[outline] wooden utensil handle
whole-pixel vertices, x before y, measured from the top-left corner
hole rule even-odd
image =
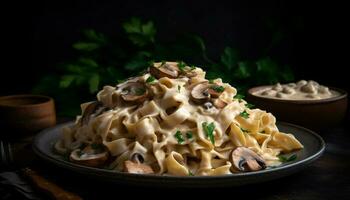
[[[26,168],[22,170],[25,175],[33,182],[36,188],[44,192],[54,199],[59,200],[82,200],[82,198],[77,195],[67,191],[63,190],[62,188],[51,182],[39,175],[34,171],[28,168]]]

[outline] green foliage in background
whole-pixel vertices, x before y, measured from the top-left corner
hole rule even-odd
[[[119,81],[136,74],[145,69],[149,66],[150,61],[156,61],[167,60],[178,61],[183,60],[190,64],[204,68],[207,72],[207,76],[209,79],[221,77],[223,81],[228,82],[238,89],[240,93],[244,93],[247,88],[255,85],[268,84],[273,84],[279,81],[285,82],[294,80],[293,74],[288,66],[281,66],[269,57],[265,56],[257,60],[244,60],[239,53],[239,50],[231,47],[226,47],[219,58],[210,59],[207,55],[207,51],[205,43],[202,38],[197,35],[186,34],[176,37],[176,41],[161,42],[156,39],[157,29],[152,21],[144,22],[137,18],[133,18],[122,24],[124,34],[116,38],[110,37],[91,29],[82,31],[83,36],[80,41],[76,42],[72,46],[77,52],[79,56],[74,60],[60,64],[53,70],[55,73],[45,76],[37,85],[34,89],[34,93],[40,93],[53,96],[58,106],[58,114],[62,116],[74,116],[80,112],[79,104],[83,102],[93,100],[97,91],[101,89],[103,85],[114,85]],[[276,39],[272,38],[272,42],[276,44]],[[281,36],[277,34],[279,40]]]

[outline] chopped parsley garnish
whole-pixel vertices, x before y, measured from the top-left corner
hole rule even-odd
[[[239,114],[242,118],[248,119],[249,117],[249,113],[245,112],[247,111],[245,110]]]
[[[175,134],[175,138],[176,138],[179,144],[182,144],[185,140],[181,132],[181,131],[178,130]]]
[[[157,79],[155,77],[151,76],[149,76],[146,81],[146,83],[151,83],[155,81]]]
[[[179,84],[177,88],[179,93],[181,92],[181,86]]]
[[[213,145],[215,144],[214,134],[215,124],[213,122],[209,124],[207,122],[203,122],[202,125],[203,129],[207,136],[210,140]]]
[[[194,175],[189,169],[188,171],[188,175],[190,176],[194,176]]]
[[[215,90],[215,91],[220,93],[224,91],[226,89],[222,86],[214,85],[210,87],[211,89]]]
[[[209,82],[211,84],[215,83],[214,82],[214,79],[210,79]]]
[[[137,96],[142,95],[146,92],[146,89],[144,88],[136,88],[135,91],[135,93]]]
[[[186,65],[183,61],[179,61],[177,65],[180,70],[180,71],[184,71],[186,66]]]
[[[166,63],[167,62],[163,60],[162,62],[161,60],[161,66],[165,65]]]
[[[192,65],[190,67],[191,71],[197,68],[195,67],[197,66]]]
[[[193,137],[193,133],[190,131],[189,130],[186,134],[187,139],[192,139]]]
[[[288,157],[281,155],[278,156],[279,160],[282,162],[288,162],[296,160],[297,156],[298,155],[294,154]]]
[[[244,105],[246,106],[246,107],[250,109],[254,108],[256,106],[253,104],[248,103]]]
[[[245,96],[240,94],[236,94],[233,98],[238,100],[240,103],[242,100]]]
[[[243,133],[249,133],[249,130],[245,129],[241,127],[242,128],[240,128]]]

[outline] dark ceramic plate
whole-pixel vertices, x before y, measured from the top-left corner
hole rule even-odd
[[[285,163],[275,168],[271,168],[260,171],[254,172],[239,173],[230,175],[216,176],[201,176],[195,177],[191,176],[185,177],[151,175],[132,174],[112,171],[110,170],[87,167],[69,162],[64,160],[63,157],[54,153],[53,148],[54,143],[60,138],[60,131],[62,127],[72,123],[66,123],[43,131],[36,136],[33,144],[33,148],[36,154],[43,159],[63,168],[85,175],[105,181],[122,184],[145,186],[172,187],[207,187],[230,186],[242,185],[246,184],[262,182],[280,178],[291,174],[301,170],[321,156],[325,148],[325,144],[321,137],[313,132],[302,127],[286,123],[277,123],[280,131],[292,133],[305,146],[302,150],[295,152],[297,155],[297,159],[293,161]]]

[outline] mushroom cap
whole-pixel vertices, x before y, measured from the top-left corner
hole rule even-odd
[[[204,103],[208,101],[210,99],[217,98],[221,95],[222,91],[218,91],[214,88],[218,88],[222,86],[220,86],[215,84],[210,84],[207,82],[203,82],[194,86],[191,92],[191,98],[194,102],[199,103]],[[226,106],[226,103],[221,100],[219,101],[213,101],[214,105],[219,108],[224,108],[222,107]]]
[[[166,62],[162,64],[158,63],[154,63],[149,69],[150,74],[157,78],[158,79],[164,77],[173,78],[177,78],[179,75],[179,69],[176,62]]]
[[[196,84],[198,85],[194,86],[191,92],[191,98],[194,102],[199,103],[203,103],[207,102],[210,98],[210,95],[208,91],[209,84],[205,82],[204,83]]]
[[[107,160],[109,155],[107,151],[105,151],[97,153],[92,153],[89,148],[89,150],[83,150],[77,149],[73,151],[72,151],[70,155],[70,160],[73,162],[83,165],[93,167],[97,167],[103,165]]]
[[[86,124],[88,123],[91,115],[95,113],[97,115],[98,115],[104,112],[107,108],[106,106],[105,108],[101,101],[95,101],[91,103],[85,108],[85,109],[80,120],[80,123],[81,125]],[[97,112],[98,111],[100,112]]]
[[[266,164],[264,160],[256,153],[248,148],[244,147],[237,147],[237,148],[233,150],[230,156],[230,160],[232,164],[232,169],[235,171],[242,171],[246,172],[247,171],[256,171],[261,170],[266,168]]]
[[[121,96],[124,101],[128,102],[141,103],[144,101],[145,101],[148,96],[148,91],[145,85],[141,83],[137,82],[128,82],[121,87],[119,89],[121,92]]]
[[[208,89],[208,91],[212,98],[218,98],[221,94],[222,92],[217,91],[213,88],[217,87],[221,87],[220,86],[215,84],[211,84]]]

